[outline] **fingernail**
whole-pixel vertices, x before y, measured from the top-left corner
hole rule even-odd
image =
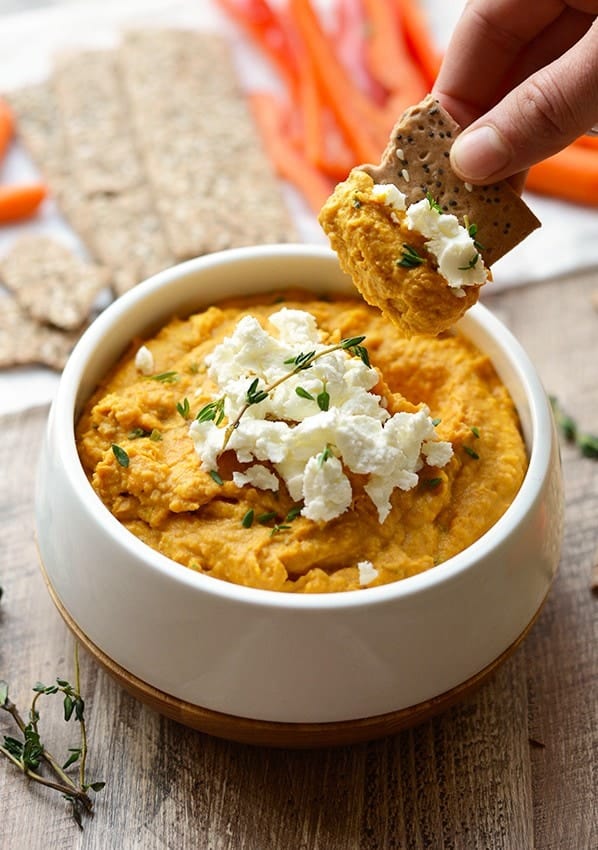
[[[510,150],[502,137],[494,127],[489,125],[484,125],[476,129],[465,132],[458,136],[451,149],[451,162],[455,170],[466,179],[482,180],[490,177],[502,169],[508,164],[510,157]]]

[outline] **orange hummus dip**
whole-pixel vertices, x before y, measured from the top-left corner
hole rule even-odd
[[[472,544],[500,518],[518,492],[528,463],[514,405],[488,358],[463,337],[450,331],[435,337],[403,338],[380,312],[357,298],[318,298],[309,292],[289,291],[224,302],[184,319],[174,319],[149,340],[136,340],[90,398],[76,426],[77,446],[85,472],[102,502],[124,526],[146,544],[184,566],[211,577],[251,587],[278,591],[311,593],[355,590],[393,582],[435,567]],[[367,475],[344,470],[352,488],[349,506],[329,521],[310,519],[282,480],[276,490],[236,484],[232,475],[247,470],[229,444],[224,445],[215,469],[205,469],[189,431],[200,413],[211,410],[218,392],[204,360],[230,335],[243,316],[250,316],[267,328],[270,316],[284,307],[313,315],[326,345],[361,337],[375,372],[373,389],[388,414],[429,410],[438,439],[451,445],[451,456],[440,468],[423,462],[414,487],[393,490],[384,520],[366,491]],[[228,421],[215,419],[225,436]],[[321,412],[326,408],[324,396],[317,396]]]

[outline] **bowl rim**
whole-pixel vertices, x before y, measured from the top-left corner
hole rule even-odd
[[[184,261],[157,273],[116,299],[90,324],[75,346],[62,373],[47,424],[52,430],[60,466],[87,511],[120,548],[163,578],[180,584],[191,590],[252,607],[286,610],[324,612],[350,608],[385,604],[395,599],[408,598],[458,579],[510,536],[538,499],[549,468],[551,453],[551,439],[538,440],[537,435],[552,433],[552,419],[547,396],[533,363],[514,335],[485,307],[478,303],[469,308],[468,314],[507,356],[528,401],[532,436],[527,470],[519,491],[501,518],[475,542],[443,563],[442,569],[432,568],[418,574],[380,586],[350,591],[296,594],[239,585],[196,572],[151,548],[122,525],[103,503],[89,483],[78,454],[75,441],[75,410],[80,383],[87,364],[97,345],[116,319],[132,310],[149,295],[196,271],[258,257],[291,259],[298,256],[338,262],[335,254],[326,246],[302,243],[283,243],[232,248]]]

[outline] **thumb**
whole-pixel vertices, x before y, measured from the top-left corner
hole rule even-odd
[[[592,127],[598,120],[598,20],[578,43],[559,59],[538,71],[510,92],[492,109],[473,123],[456,138],[451,151],[451,164],[454,171],[464,180],[474,183],[487,183],[509,177],[556,153]]]

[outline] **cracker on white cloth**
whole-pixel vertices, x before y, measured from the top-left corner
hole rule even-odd
[[[14,295],[19,304],[33,318],[66,330],[77,329],[90,316],[94,302],[102,289],[109,285],[109,276],[107,270],[80,258],[59,241],[43,235],[27,234],[17,240],[6,256],[0,259],[0,280]]]
[[[24,311],[12,296],[7,295],[0,298],[0,368],[34,364],[46,365],[56,370],[62,370],[72,349],[80,335],[81,331],[68,332],[38,322]]]
[[[271,165],[264,151],[244,94],[241,90],[228,45],[224,39],[211,33],[147,30],[126,33],[119,57],[137,139],[169,246],[177,259],[184,259],[220,249],[250,244],[295,239],[296,232]]]
[[[53,86],[56,96],[69,163],[70,172],[80,192],[85,195],[122,192],[143,182],[145,178],[135,146],[126,103],[121,85],[115,52],[111,50],[90,50],[58,56],[53,77]]]
[[[148,182],[117,192],[96,192],[90,195],[83,192],[69,168],[70,161],[59,104],[51,81],[11,93],[9,98],[17,117],[20,136],[47,180],[60,208],[93,257],[110,271],[114,290],[119,295],[147,277],[173,264],[174,258],[168,249]]]

